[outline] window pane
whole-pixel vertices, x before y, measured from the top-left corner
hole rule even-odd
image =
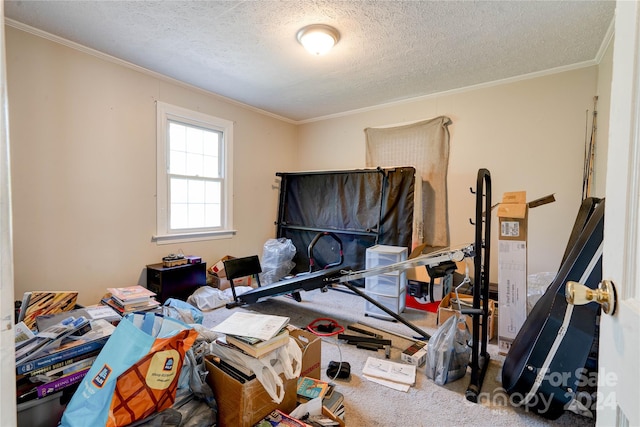
[[[219,158],[211,156],[203,156],[203,165],[204,171],[203,176],[210,178],[220,178],[219,162]]]
[[[186,156],[184,151],[177,151],[171,150],[170,152],[169,169],[170,174],[186,175]]]
[[[219,142],[220,134],[217,132],[209,131],[205,131],[203,137],[203,154],[210,156],[219,156]]]
[[[172,150],[185,151],[186,147],[186,126],[175,122],[169,121],[169,133],[170,149]]]
[[[204,176],[203,165],[203,156],[198,154],[188,153],[186,155],[186,172],[185,174],[193,176]]]
[[[205,203],[212,204],[210,203],[221,204],[221,182],[206,182],[205,187]]]
[[[189,215],[188,213],[189,221],[189,226],[192,228],[201,228],[205,226],[204,215],[204,204],[189,204]]]
[[[188,181],[184,179],[171,178],[171,185],[170,189],[171,195],[171,203],[187,203],[189,199],[188,198]]]
[[[203,154],[203,130],[199,128],[192,127],[188,127],[186,134],[187,138],[186,145],[186,151],[190,153],[197,154]]]
[[[189,228],[188,217],[188,208],[187,204],[171,203],[171,210],[170,223],[172,229],[182,229]]]
[[[221,220],[221,215],[220,204],[205,204],[205,215],[206,225],[210,227],[218,227],[222,225]]]
[[[205,199],[205,183],[202,181],[194,180],[190,180],[189,183],[188,199],[190,204],[198,203],[199,204],[204,203]]]

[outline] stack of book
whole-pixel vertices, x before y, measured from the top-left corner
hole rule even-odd
[[[332,418],[337,418],[344,420],[345,409],[344,406],[344,395],[336,390],[334,385],[322,380],[310,377],[303,376],[298,379],[297,384],[297,394],[298,402],[302,404],[310,400],[318,398],[322,399],[322,405]],[[334,423],[320,425],[339,425],[339,423]]]
[[[235,312],[224,321],[212,328],[213,331],[223,334],[214,342],[219,346],[256,358],[262,358],[289,342],[289,332],[286,327],[289,322],[289,317],[240,312]],[[255,374],[247,367],[242,365],[226,356],[223,352],[215,353],[215,345],[211,348],[214,354],[212,361],[222,370],[242,383],[255,378]]]
[[[154,309],[161,304],[154,298],[156,294],[148,289],[138,285],[126,287],[114,287],[106,289],[110,295],[102,299],[102,303],[108,305],[122,315],[135,312],[146,311]]]
[[[80,382],[116,327],[107,320],[99,319],[89,321],[84,317],[76,318],[72,316],[29,337],[16,342],[16,379],[17,403],[21,403],[35,399],[42,398],[76,384]]]
[[[344,420],[345,418],[344,395],[335,389],[335,387],[330,387],[323,397],[323,407],[327,409],[333,416]]]

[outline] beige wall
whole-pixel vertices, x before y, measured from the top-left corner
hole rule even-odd
[[[612,72],[613,72],[613,40],[612,38],[598,67],[598,92],[596,125],[597,125],[595,141],[595,161],[593,177],[594,183],[593,190],[591,195],[595,197],[605,197],[607,162],[608,158],[609,126]]]
[[[468,189],[475,186],[478,168],[486,168],[491,172],[493,194],[492,203],[498,202],[506,191],[526,190],[530,200],[555,192],[556,202],[531,210],[529,222],[529,272],[557,271],[581,201],[586,111],[592,109],[597,83],[596,66],[541,77],[436,96],[416,101],[301,125],[298,167],[302,170],[333,168],[356,168],[365,166],[365,143],[364,128],[405,123],[445,115],[452,119],[448,181],[449,215],[452,245],[473,243],[475,228],[468,223],[475,211],[475,198]],[[492,226],[491,281],[497,281],[497,220],[494,213]]]
[[[214,96],[113,63],[7,26],[7,64],[12,166],[15,273],[15,294],[17,299],[27,290],[79,289],[82,304],[96,303],[108,286],[124,286],[146,281],[144,265],[161,261],[162,256],[182,249],[184,253],[199,255],[210,265],[226,254],[247,255],[261,252],[264,241],[274,236],[277,204],[276,172],[294,169],[296,160],[296,127]],[[203,112],[235,122],[234,225],[238,232],[235,238],[179,245],[158,245],[150,240],[155,233],[156,146],[156,100]]]

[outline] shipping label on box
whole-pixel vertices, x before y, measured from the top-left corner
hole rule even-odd
[[[520,328],[526,319],[527,309],[527,241],[499,241],[498,296],[499,310],[498,329],[498,340],[499,352],[505,354],[507,353]]]

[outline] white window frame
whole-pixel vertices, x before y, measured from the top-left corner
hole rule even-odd
[[[233,180],[233,122],[173,105],[157,101],[157,187],[156,191],[157,207],[157,217],[156,234],[152,239],[159,244],[181,243],[226,238],[230,238],[237,232],[233,227]],[[169,189],[168,156],[169,145],[168,134],[168,124],[170,120],[222,132],[222,154],[223,158],[222,171],[223,180],[222,191],[221,226],[194,231],[171,230],[169,220]]]

